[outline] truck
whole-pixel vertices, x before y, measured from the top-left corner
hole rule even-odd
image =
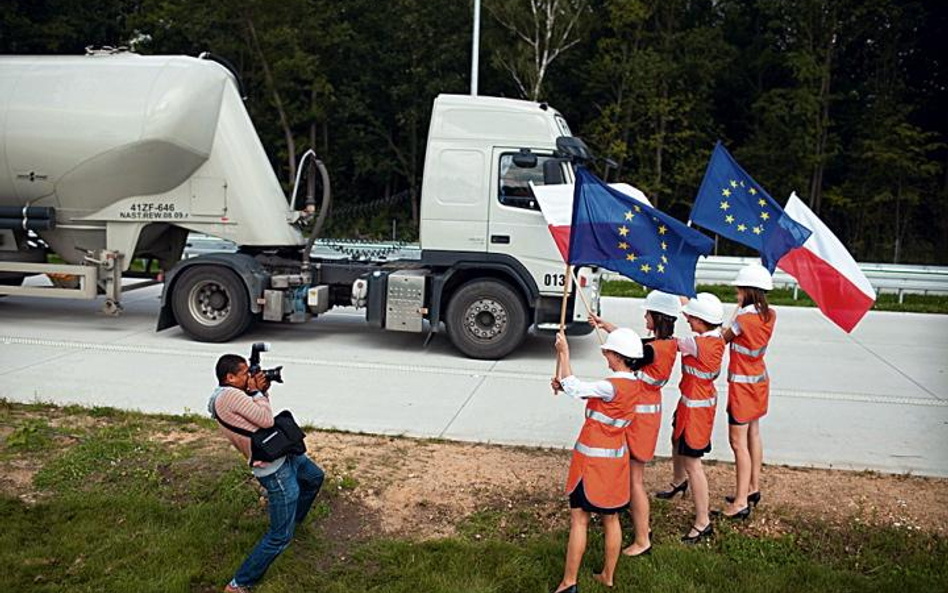
[[[445,332],[458,351],[471,358],[500,359],[514,350],[529,332],[556,332],[564,313],[567,333],[590,332],[585,306],[576,306],[577,292],[597,312],[601,270],[584,266],[571,280],[531,191],[534,185],[572,183],[574,163],[590,157],[584,142],[572,136],[564,116],[545,103],[491,97],[441,94],[434,101],[427,143],[421,193],[419,244],[400,249],[382,244],[358,252],[327,248],[333,241],[315,243],[318,227],[307,235],[296,196],[299,177],[289,198],[282,188],[242,100],[241,80],[225,60],[206,53],[199,56],[146,56],[123,51],[93,51],[81,57],[3,56],[0,64],[0,295],[96,299],[104,296],[104,312],[120,314],[122,293],[163,282],[157,331],[177,326],[198,341],[223,342],[238,338],[258,322],[304,323],[340,305],[364,310],[367,324],[384,330],[435,334]],[[191,233],[220,238],[236,246],[231,251],[182,257]],[[323,179],[323,216],[330,200],[328,177]],[[565,285],[575,283],[561,312]]]

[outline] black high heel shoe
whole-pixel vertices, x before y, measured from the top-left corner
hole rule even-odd
[[[564,589],[554,590],[553,593],[579,593],[578,584],[574,584]]]
[[[667,500],[674,498],[675,495],[681,492],[683,497],[688,488],[688,480],[686,479],[676,486],[673,482],[669,484],[673,487],[669,490],[656,492],[655,494],[656,498]]]
[[[723,518],[733,520],[745,520],[750,517],[751,511],[751,507],[747,506],[733,514],[729,515],[719,510],[714,510],[710,512],[710,515],[717,518]]]
[[[681,541],[686,544],[697,544],[702,540],[710,537],[713,533],[713,527],[710,522],[704,529],[699,529],[695,524],[681,539]],[[692,531],[698,532],[694,537],[690,535]]]
[[[758,505],[761,499],[761,495],[760,491],[756,491],[748,495],[747,500],[749,505],[755,507]],[[733,503],[736,497],[728,495],[724,497],[727,503]]]

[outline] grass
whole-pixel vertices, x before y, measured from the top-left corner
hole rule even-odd
[[[878,295],[872,310],[889,311],[948,314],[948,295],[904,294],[903,303],[899,303],[898,294],[883,293]],[[644,298],[647,289],[634,282],[622,280],[607,280],[602,283],[602,296]],[[816,306],[813,300],[801,289],[798,293],[798,298],[793,299],[793,289],[783,288],[776,288],[768,293],[768,301],[775,306],[793,306],[812,307]],[[736,292],[734,287],[725,285],[698,285],[697,292],[713,292],[722,302],[731,303],[736,302]]]
[[[0,495],[0,562],[4,567],[2,590],[44,592],[218,592],[267,526],[266,513],[245,467],[227,449],[209,448],[204,440],[220,438],[201,423],[114,410],[13,404],[0,401],[0,459],[27,460],[39,466],[32,485],[43,493],[32,503],[8,493]],[[710,545],[687,549],[676,542],[681,520],[667,503],[653,506],[654,551],[650,559],[620,561],[616,591],[698,592],[799,591],[935,591],[948,589],[948,540],[938,536],[887,528],[868,528],[854,524],[842,529],[815,522],[793,523],[792,535],[750,537],[724,525]],[[560,578],[567,532],[540,530],[523,509],[505,507],[471,514],[459,525],[457,537],[421,542],[371,535],[343,549],[324,528],[344,507],[337,504],[346,491],[361,488],[357,479],[328,476],[327,482],[343,488],[327,488],[291,547],[278,559],[257,591],[261,593],[326,592],[522,593],[551,591]],[[603,591],[590,579],[590,569],[602,563],[601,535],[593,528],[580,584],[582,591]],[[202,438],[174,446],[154,437],[168,430],[192,430]]]

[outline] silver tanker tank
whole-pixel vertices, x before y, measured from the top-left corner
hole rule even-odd
[[[301,233],[289,223],[295,219],[241,99],[235,79],[227,69],[214,61],[178,56],[144,56],[122,53],[67,57],[0,57],[0,207],[55,207],[55,230],[37,231],[64,260],[78,264],[89,250],[109,249],[125,254],[124,269],[134,256],[154,255],[172,264],[178,257],[188,230],[218,236],[246,246],[302,245]]]

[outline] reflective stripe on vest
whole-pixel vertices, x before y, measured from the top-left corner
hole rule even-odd
[[[763,355],[767,350],[767,346],[764,346],[758,349],[752,350],[738,344],[732,342],[730,348],[734,351],[747,356],[752,357],[759,357]]]
[[[661,404],[654,404],[650,405],[635,405],[635,414],[659,414],[661,411]]]
[[[761,383],[769,379],[766,371],[762,374],[758,375],[745,375],[728,373],[728,381],[735,383],[749,383],[747,384]]]
[[[719,376],[719,372],[707,372],[701,371],[694,367],[687,365],[683,365],[683,372],[697,377],[703,379],[710,380],[714,380]]]
[[[632,421],[612,418],[600,412],[588,409],[585,412],[586,418],[592,419],[604,424],[618,428],[624,428],[630,425]]]
[[[658,380],[653,378],[644,372],[638,371],[636,374],[637,378],[647,384],[653,386],[662,387],[667,383],[667,379],[663,380]]]
[[[626,452],[626,447],[624,444],[619,448],[615,449],[591,447],[578,442],[575,445],[574,449],[579,453],[589,457],[600,458],[621,458],[625,456]]]
[[[691,399],[686,396],[682,395],[681,399],[684,403],[686,407],[691,408],[708,408],[716,406],[716,397],[712,397],[708,399]]]

